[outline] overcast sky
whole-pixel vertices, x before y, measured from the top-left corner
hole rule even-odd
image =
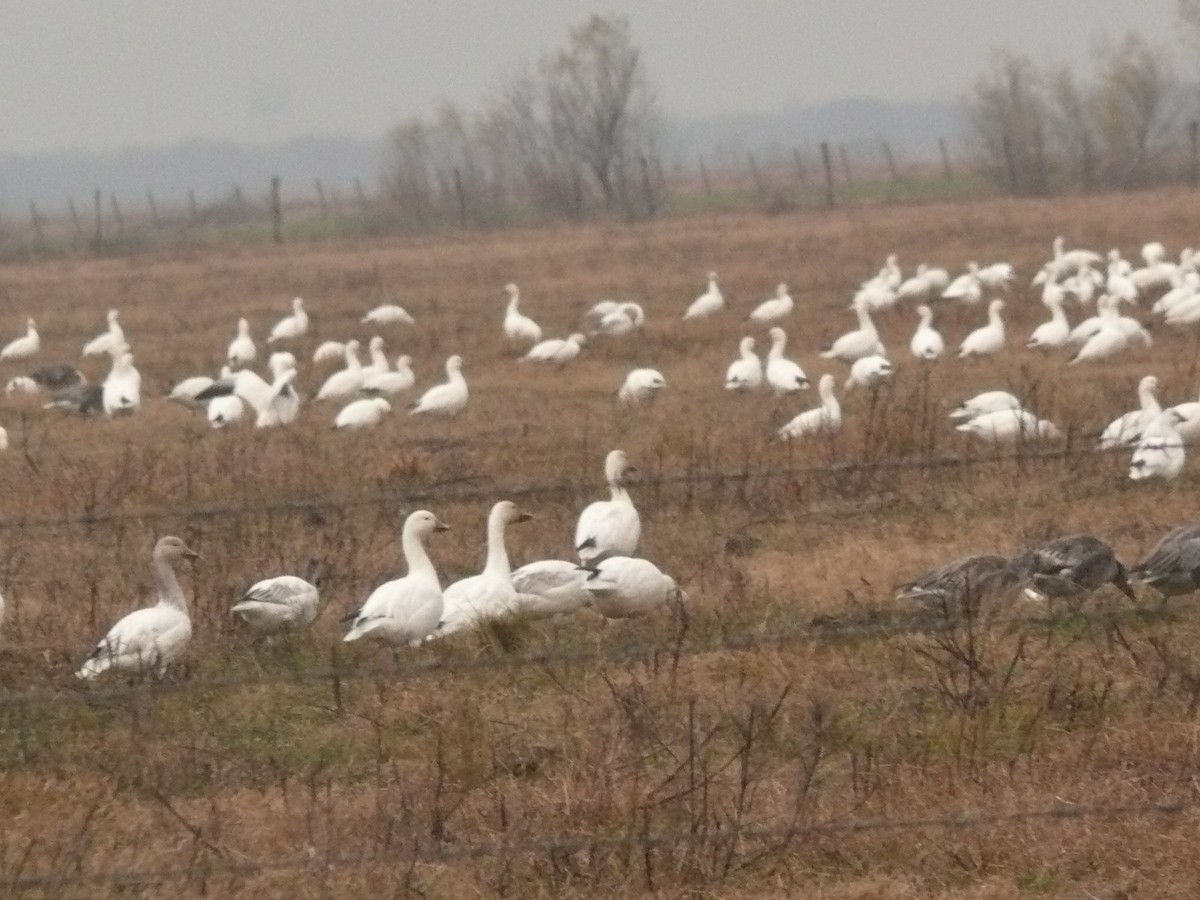
[[[33,153],[47,149],[161,145],[189,138],[273,141],[313,134],[381,135],[402,118],[429,113],[447,99],[471,109],[519,63],[561,45],[569,27],[597,11],[628,15],[665,112],[680,115],[776,109],[791,102],[870,96],[888,99],[949,99],[964,93],[994,46],[1013,49],[1048,64],[1070,64],[1085,69],[1096,38],[1133,30],[1178,52],[1173,0],[612,0],[197,0],[39,0],[0,3],[0,152]]]

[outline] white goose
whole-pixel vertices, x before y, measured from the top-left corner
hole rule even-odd
[[[756,390],[762,383],[764,378],[762,362],[754,352],[755,342],[754,338],[746,336],[742,339],[739,345],[739,358],[728,367],[725,379],[725,390],[742,391]]]
[[[312,358],[314,363],[321,363],[344,359],[345,349],[345,342],[328,340],[321,343],[315,350]]]
[[[118,621],[100,641],[76,673],[78,679],[93,679],[110,669],[146,673],[153,670],[161,677],[165,671],[182,653],[190,640],[192,627],[184,595],[172,567],[181,559],[199,557],[180,538],[167,536],[160,539],[155,546],[152,558],[152,572],[156,589],[156,605],[134,611]]]
[[[363,371],[358,354],[361,344],[356,340],[349,340],[346,345],[344,355],[345,367],[329,376],[322,385],[315,397],[316,400],[334,399],[352,396],[361,390],[363,383]]]
[[[505,286],[505,292],[509,295],[505,315],[503,321],[503,332],[509,340],[518,343],[535,344],[542,340],[544,330],[531,318],[519,311],[519,289],[515,283],[510,283]]]
[[[834,375],[827,373],[821,376],[818,389],[822,405],[799,414],[778,430],[778,436],[785,440],[808,435],[838,432],[842,423],[841,407],[834,392]]]
[[[706,318],[714,315],[724,309],[725,301],[717,281],[717,276],[715,272],[709,272],[707,290],[696,298],[689,306],[682,316],[684,321]]]
[[[457,415],[467,406],[469,395],[467,383],[461,372],[463,361],[460,355],[452,355],[447,360],[445,366],[447,381],[428,389],[410,409],[410,415],[426,414],[452,417]]]
[[[874,388],[889,380],[894,373],[895,369],[892,363],[885,357],[877,355],[859,358],[851,365],[849,376],[843,388],[848,391],[855,387]]]
[[[591,596],[591,607],[606,618],[619,619],[641,616],[673,602],[681,601],[683,596],[675,581],[648,560],[623,556],[612,556],[588,567],[584,588]]]
[[[245,410],[245,403],[235,392],[214,397],[208,401],[206,415],[210,425],[214,429],[221,429],[238,423],[244,418]]]
[[[133,413],[140,407],[141,374],[135,366],[132,354],[128,352],[128,345],[113,346],[113,361],[110,371],[102,385],[102,402],[105,413],[110,416],[120,413]]]
[[[613,450],[607,456],[605,462],[605,474],[610,493],[610,500],[593,502],[584,509],[577,522],[574,545],[581,561],[587,566],[607,557],[617,555],[628,556],[637,550],[641,527],[639,514],[626,489],[624,481],[626,474],[634,470],[623,450]]]
[[[1099,438],[1099,448],[1110,449],[1122,446],[1134,446],[1140,441],[1143,433],[1149,425],[1163,416],[1163,410],[1157,398],[1159,381],[1154,375],[1147,375],[1140,380],[1138,387],[1139,409],[1124,414],[1113,421],[1104,429]]]
[[[1048,297],[1044,295],[1043,302],[1050,310],[1052,319],[1041,324],[1034,330],[1026,344],[1027,348],[1040,350],[1057,349],[1066,345],[1071,329],[1063,308],[1063,302],[1060,296],[1052,295]]]
[[[324,566],[319,560],[309,560],[304,577],[285,575],[258,581],[249,588],[238,602],[231,607],[230,614],[241,620],[255,633],[267,635],[307,628],[314,622],[320,611],[320,589],[324,576]]]
[[[425,540],[435,532],[448,530],[430,511],[420,510],[409,515],[404,524],[402,535],[402,550],[408,569],[406,576],[382,584],[371,593],[361,607],[342,621],[351,620],[351,627],[342,640],[349,642],[365,638],[398,645],[422,640],[432,632],[440,620],[443,610],[443,594],[436,570],[426,551]]]
[[[835,358],[850,364],[860,357],[875,355],[886,355],[886,351],[879,338],[878,332],[872,320],[866,304],[856,302],[853,306],[858,322],[858,328],[843,335],[833,342],[831,346],[819,354],[821,358],[831,359]]]
[[[289,340],[301,337],[307,333],[309,326],[309,317],[303,306],[303,301],[301,297],[295,297],[292,302],[292,314],[285,317],[276,323],[269,334],[268,339],[268,344],[283,340]]]
[[[1170,423],[1180,435],[1186,445],[1200,441],[1200,400],[1194,400],[1175,405],[1166,409],[1163,414],[1168,417]]]
[[[374,308],[364,315],[360,321],[361,324],[381,325],[398,324],[415,325],[415,320],[403,307],[397,304],[383,304]]]
[[[917,309],[919,323],[910,343],[910,350],[913,356],[919,359],[930,361],[937,359],[943,354],[945,347],[944,340],[939,332],[932,325],[933,315],[931,308],[927,305],[920,305]]]
[[[1005,328],[1000,314],[1005,302],[999,299],[993,299],[988,306],[988,323],[968,334],[959,347],[958,358],[993,355],[1003,348],[1005,340]]]
[[[983,415],[999,412],[1021,410],[1022,402],[1014,395],[1005,391],[994,390],[981,393],[959,404],[949,415],[952,421],[963,422],[968,421]]]
[[[590,329],[591,333],[612,336],[619,336],[628,334],[642,327],[645,321],[644,309],[638,304],[631,302],[622,302],[616,304],[615,308],[601,316]],[[593,310],[600,307],[599,303]]]
[[[380,373],[364,378],[362,389],[364,393],[375,395],[393,395],[410,389],[415,383],[415,375],[411,368],[412,358],[407,355],[402,355],[397,358],[395,370]]]
[[[808,388],[809,382],[802,368],[795,362],[784,357],[787,340],[787,335],[783,329],[777,326],[770,329],[771,347],[768,352],[765,373],[766,380],[777,396],[797,392]]]
[[[257,348],[250,334],[248,319],[240,318],[238,322],[238,331],[236,336],[229,345],[227,352],[227,360],[230,366],[235,370],[242,368],[250,364],[257,357]]]
[[[777,285],[775,296],[759,304],[748,316],[748,320],[760,323],[772,323],[784,318],[794,310],[794,301],[788,292],[787,284],[782,282]]]
[[[126,344],[124,332],[119,322],[119,312],[115,309],[110,309],[107,314],[107,330],[106,330],[83,346],[82,356],[100,356],[110,353],[114,347]]]
[[[40,339],[34,318],[29,317],[27,321],[27,327],[26,334],[11,341],[0,350],[0,360],[29,358],[37,353],[40,348]]]
[[[542,362],[563,366],[579,355],[587,338],[581,333],[575,333],[564,339],[549,339],[541,341],[533,346],[521,359],[525,361]]]
[[[1160,417],[1146,429],[1134,452],[1130,466],[1129,477],[1133,480],[1161,479],[1167,481],[1174,481],[1180,474],[1185,464],[1186,452],[1182,438],[1165,417]]]
[[[591,594],[583,587],[588,571],[575,563],[557,560],[542,560],[529,563],[512,572],[512,583],[517,595],[517,609],[520,614],[538,618],[542,618],[574,612],[591,603]]]
[[[517,610],[517,592],[513,585],[511,568],[505,542],[505,531],[508,525],[528,521],[531,517],[510,501],[501,501],[492,506],[487,525],[487,550],[485,566],[480,574],[456,581],[444,590],[444,606],[441,618],[430,638],[443,637],[474,626],[486,620],[512,615]]]
[[[387,400],[380,397],[372,397],[353,401],[340,410],[335,419],[333,425],[335,429],[351,431],[374,428],[382,421],[385,415],[391,411],[391,406]]]
[[[979,438],[990,443],[1007,444],[1047,439],[1057,439],[1062,435],[1055,425],[1047,420],[1040,419],[1031,412],[1021,409],[1004,409],[978,415],[956,426],[956,430]]]
[[[896,290],[898,300],[918,300],[924,302],[928,301],[945,290],[949,283],[949,278],[946,269],[931,267],[923,263],[917,266],[916,274],[900,284]]]
[[[300,397],[292,385],[298,373],[294,365],[294,357],[290,368],[286,362],[279,364],[274,360],[280,354],[272,354],[273,381],[269,386],[262,406],[255,406],[256,418],[255,427],[260,429],[290,425],[297,419],[300,406]]]
[[[654,399],[667,385],[664,377],[658,370],[647,368],[638,368],[629,372],[618,392],[618,401],[624,405],[637,405],[647,403]]]
[[[383,350],[385,340],[380,336],[376,335],[371,338],[368,344],[368,352],[371,362],[361,366],[361,374],[364,382],[376,374],[385,373],[390,369],[388,360]]]

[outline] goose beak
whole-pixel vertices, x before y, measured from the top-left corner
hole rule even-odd
[[[518,523],[522,522],[526,522],[532,520],[533,518],[532,514],[523,511],[519,513],[514,521]]]
[[[444,532],[450,530],[450,526],[440,521],[438,521],[434,528],[434,532]]]
[[[192,559],[200,559],[201,557],[199,553],[189,548],[185,548],[182,553],[185,558]]]

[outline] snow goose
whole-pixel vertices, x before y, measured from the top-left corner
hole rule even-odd
[[[1019,574],[1006,558],[991,553],[960,558],[899,586],[896,596],[897,600],[916,601],[930,609],[950,617],[978,612],[984,600],[1001,598],[1013,591],[1019,583]]]
[[[618,392],[617,396],[620,403],[626,405],[639,405],[653,400],[661,390],[667,386],[664,376],[658,370],[647,368],[639,368],[629,372]]]
[[[152,572],[156,589],[156,605],[134,611],[118,621],[99,642],[76,673],[78,679],[93,679],[110,669],[145,673],[153,670],[161,677],[165,671],[182,653],[190,640],[192,627],[184,595],[173,569],[174,564],[184,558],[197,558],[198,554],[187,547],[180,538],[167,536],[160,539],[155,546],[152,558]]]
[[[1097,252],[1081,248],[1065,250],[1065,239],[1061,236],[1056,236],[1052,243],[1052,260],[1050,264],[1055,274],[1059,276],[1072,274],[1102,263],[1105,259]]]
[[[1059,429],[1052,423],[1022,409],[1006,409],[979,415],[957,425],[956,430],[979,438],[989,443],[1010,444],[1039,440],[1055,440],[1061,436]]]
[[[1132,456],[1129,473],[1131,480],[1160,479],[1171,482],[1181,474],[1184,465],[1186,453],[1183,441],[1166,417],[1158,417],[1145,428]]]
[[[1154,421],[1164,414],[1157,397],[1160,382],[1155,376],[1147,375],[1140,380],[1138,387],[1139,409],[1124,414],[1111,422],[1102,432],[1099,438],[1099,449],[1110,449],[1123,446],[1134,446],[1140,441],[1143,431]]]
[[[979,268],[977,262],[969,261],[967,272],[956,277],[949,284],[941,293],[941,299],[956,299],[969,304],[976,304],[983,298],[983,288],[978,276]]]
[[[1119,315],[1116,305],[1118,301],[1113,297],[1101,296],[1097,301],[1098,315],[1094,317],[1095,325],[1077,351],[1069,361],[1069,365],[1106,359],[1123,351],[1134,343],[1139,342],[1148,347],[1153,343],[1151,337],[1136,319]],[[1078,325],[1072,332],[1073,338],[1080,329]],[[1094,321],[1088,320],[1084,325]]]
[[[1057,296],[1043,297],[1043,301],[1051,311],[1051,319],[1041,324],[1034,330],[1026,344],[1026,348],[1043,350],[1060,348],[1066,344],[1071,330],[1063,308],[1063,300]]]
[[[299,373],[293,366],[280,369],[273,367],[275,372],[273,381],[269,387],[261,406],[255,406],[256,418],[255,427],[259,429],[284,426],[292,424],[298,416],[301,400],[292,383]]]
[[[231,607],[230,614],[241,620],[256,634],[269,635],[306,628],[314,622],[320,611],[320,589],[324,576],[324,564],[312,558],[308,563],[305,576],[284,575],[258,581],[249,588],[238,602]]]
[[[833,433],[840,429],[842,421],[840,405],[834,393],[834,375],[827,373],[821,376],[818,387],[821,405],[799,414],[778,430],[778,436],[785,440],[802,436],[823,433]]]
[[[831,346],[819,354],[823,358],[829,359],[834,358],[839,359],[848,364],[861,357],[875,355],[886,355],[886,351],[881,342],[876,328],[865,304],[856,302],[853,306],[858,323],[858,328],[843,335],[833,342]]]
[[[684,321],[700,319],[709,317],[721,311],[725,305],[725,301],[717,281],[717,276],[715,272],[709,272],[707,290],[696,298],[689,306],[682,316]]]
[[[461,372],[463,361],[460,355],[452,355],[447,360],[445,366],[447,381],[428,389],[410,409],[410,415],[425,414],[453,417],[460,413],[468,403],[469,395],[467,383]]]
[[[1138,296],[1138,290],[1131,277],[1132,269],[1128,262],[1122,259],[1118,251],[1112,250],[1110,256],[1105,284],[1105,293],[1122,301],[1136,304]]]
[[[412,358],[407,355],[402,355],[397,358],[395,371],[387,371],[364,378],[362,389],[364,393],[371,395],[396,394],[410,389],[415,384],[415,376],[411,368]]]
[[[203,408],[205,403],[197,399],[199,395],[210,389],[219,379],[232,383],[233,377],[232,369],[227,365],[222,368],[218,380],[208,376],[192,376],[184,379],[176,384],[169,393],[168,399],[192,408]]]
[[[910,349],[913,356],[925,360],[934,360],[940,357],[944,351],[945,346],[942,336],[932,325],[933,314],[931,308],[927,305],[921,305],[917,308],[919,323],[910,343]]]
[[[314,363],[320,363],[344,359],[345,349],[345,342],[328,340],[321,343],[315,350],[312,358]]]
[[[1093,302],[1100,277],[1098,273],[1090,269],[1085,269],[1076,274],[1071,276],[1062,283],[1062,291],[1064,295],[1068,294],[1072,295],[1080,306],[1089,306]],[[1042,297],[1045,298],[1045,291]]]
[[[1015,277],[1013,266],[1006,262],[997,262],[977,270],[976,277],[984,289],[992,292],[1007,291]]]
[[[787,340],[786,331],[777,326],[770,329],[771,347],[768,352],[765,370],[765,377],[776,396],[797,392],[808,388],[809,382],[802,368],[795,362],[784,357]]]
[[[1164,415],[1168,417],[1170,423],[1180,435],[1185,444],[1190,444],[1200,441],[1200,401],[1195,400],[1177,404],[1164,410]]]
[[[622,302],[616,304],[615,308],[604,314],[597,321],[593,316],[592,323],[588,330],[592,334],[601,334],[611,336],[618,336],[628,334],[642,327],[645,320],[644,310],[639,304],[631,302]]]
[[[135,366],[132,354],[128,352],[128,345],[120,345],[113,348],[114,352],[112,366],[102,386],[102,402],[105,413],[110,416],[120,413],[133,413],[140,407],[141,374]]]
[[[541,341],[533,346],[521,359],[525,361],[544,362],[563,366],[579,355],[587,339],[582,333],[575,333],[564,339],[549,339]]]
[[[1033,599],[1068,598],[1091,593],[1106,584],[1112,584],[1132,600],[1137,600],[1127,579],[1127,570],[1107,543],[1091,535],[1081,534],[1058,538],[1025,551],[1012,560],[1011,564],[1023,579],[1032,583],[1025,593]]]
[[[110,309],[107,314],[107,330],[91,340],[83,347],[82,356],[100,356],[110,353],[114,347],[126,344],[125,336],[119,321],[119,312],[115,309]]]
[[[1003,348],[1005,340],[1005,328],[1000,313],[1004,306],[1003,300],[993,299],[988,305],[988,323],[968,334],[961,344],[958,353],[958,358],[964,358],[993,355]]]
[[[30,377],[26,376],[15,376],[8,381],[5,387],[5,392],[7,395],[20,394],[37,394],[41,389],[37,382]]]
[[[361,366],[361,375],[364,383],[369,378],[377,374],[389,372],[390,366],[383,349],[385,340],[380,336],[376,335],[371,338],[368,344],[368,352],[371,362]]]
[[[949,277],[945,269],[930,267],[923,263],[917,266],[916,274],[903,282],[899,285],[896,292],[898,300],[914,300],[926,302],[946,289],[949,283]]]
[[[36,354],[40,348],[40,339],[34,318],[27,318],[26,334],[11,341],[0,350],[0,360],[28,358]]]
[[[86,384],[87,380],[83,373],[69,364],[59,363],[40,367],[29,374],[30,378],[41,387],[51,391],[58,391]]]
[[[1200,292],[1200,273],[1193,271],[1188,271],[1177,274],[1172,283],[1172,287],[1156,300],[1152,308],[1152,312],[1165,315],[1170,314],[1174,308],[1185,303],[1189,304],[1189,309],[1195,306],[1200,306],[1197,296]]]
[[[241,397],[234,393],[214,397],[208,401],[206,416],[212,429],[220,429],[238,423],[244,418],[245,410],[245,404]]]
[[[519,310],[519,289],[515,283],[510,283],[505,286],[505,291],[508,296],[507,306],[502,325],[504,333],[509,340],[515,343],[528,344],[536,344],[543,339],[543,330],[534,320]]]
[[[990,413],[1011,410],[1018,410],[1022,408],[1022,403],[1018,398],[1009,392],[995,390],[981,393],[959,404],[949,415],[952,420],[962,422]]]
[[[268,337],[268,344],[283,340],[289,340],[301,337],[307,333],[309,326],[309,317],[303,306],[303,298],[295,297],[292,302],[292,314],[278,321],[272,329]]]
[[[531,517],[510,501],[500,501],[493,506],[488,517],[486,563],[481,573],[455,582],[445,589],[443,611],[439,622],[429,639],[442,637],[473,627],[484,621],[511,615],[516,611],[517,593],[513,585],[511,568],[505,542],[505,532],[508,525],[528,521]]]
[[[1200,588],[1200,523],[1175,527],[1161,538],[1142,559],[1129,570],[1130,581],[1148,585],[1164,597],[1191,593]]]
[[[239,318],[237,335],[231,342],[227,351],[227,360],[230,366],[235,370],[242,368],[250,364],[257,357],[257,348],[250,334],[248,319]]]
[[[365,638],[398,645],[422,640],[434,630],[441,618],[443,610],[443,594],[436,570],[426,551],[425,540],[435,532],[449,530],[430,511],[420,510],[409,515],[404,524],[402,535],[402,550],[408,570],[404,577],[386,582],[372,591],[360,608],[342,620],[351,622],[351,627],[342,640],[349,642]]]
[[[384,416],[391,411],[391,406],[387,400],[380,397],[372,397],[353,401],[341,409],[334,420],[333,427],[337,429],[350,431],[374,428],[382,421]]]
[[[874,355],[858,359],[851,365],[849,376],[843,388],[848,391],[856,386],[867,388],[874,388],[891,378],[895,370],[893,364],[883,356]]]
[[[640,517],[625,487],[625,476],[634,469],[623,450],[613,450],[607,456],[605,462],[605,476],[610,492],[610,500],[590,503],[579,516],[575,532],[574,546],[582,563],[590,565],[609,556],[628,556],[635,552],[640,538]]]
[[[345,367],[329,376],[322,385],[315,397],[315,400],[336,399],[351,396],[359,392],[363,384],[363,369],[358,356],[360,345],[357,340],[349,340],[346,345],[344,355]]]
[[[855,293],[852,303],[861,303],[873,311],[881,311],[893,308],[899,299],[896,288],[898,284],[893,286],[889,269],[885,266],[878,275],[864,283]]]
[[[517,595],[516,603],[519,614],[539,618],[574,612],[591,603],[591,595],[584,586],[588,571],[574,563],[557,560],[542,560],[529,563],[513,571],[512,583]]]
[[[382,304],[374,308],[364,315],[360,321],[361,324],[382,325],[398,324],[415,325],[415,320],[403,307],[397,304]]]
[[[92,416],[104,413],[103,392],[103,385],[80,384],[54,392],[53,398],[43,406],[47,409],[58,408],[70,410],[85,416]]]
[[[756,390],[762,383],[764,378],[763,367],[761,361],[754,352],[755,342],[754,338],[746,336],[742,339],[739,345],[739,358],[729,365],[725,378],[725,390],[742,391]]]
[[[781,320],[792,312],[794,308],[794,301],[788,292],[787,284],[782,282],[777,285],[774,297],[759,304],[748,316],[749,321],[767,324]]]
[[[612,556],[587,566],[584,588],[591,595],[591,607],[607,619],[620,619],[641,616],[673,602],[681,601],[683,596],[675,581],[648,560],[623,556]]]

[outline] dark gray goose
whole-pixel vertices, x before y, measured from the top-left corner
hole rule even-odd
[[[103,385],[80,384],[55,392],[52,400],[45,404],[44,409],[61,408],[71,410],[86,416],[100,415],[104,413],[103,394]]]
[[[1019,582],[1019,573],[1006,557],[988,554],[963,557],[898,587],[897,599],[919,601],[931,609],[950,615],[977,611],[984,600],[1001,595],[1015,588]]]
[[[1130,599],[1136,601],[1136,597],[1129,583],[1127,570],[1107,543],[1091,535],[1080,534],[1059,538],[1028,550],[1013,559],[1013,565],[1021,576],[1032,584],[1025,592],[1035,599],[1078,597],[1092,592],[1106,584],[1112,584]]]
[[[1164,597],[1186,594],[1200,589],[1200,522],[1174,528],[1160,539],[1143,559],[1130,569],[1129,576],[1133,582],[1146,584]]]
[[[62,363],[43,366],[30,373],[28,377],[43,388],[52,392],[56,392],[87,384],[87,379],[79,370],[68,364]]]

